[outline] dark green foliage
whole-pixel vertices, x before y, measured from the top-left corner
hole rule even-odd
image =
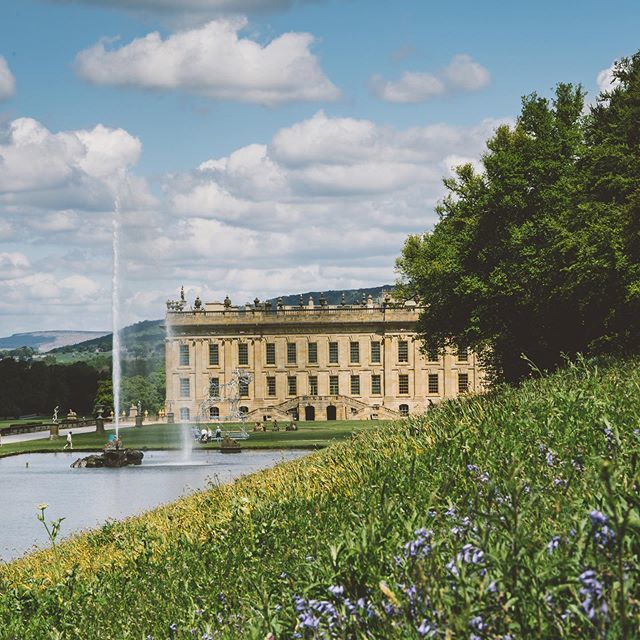
[[[293,465],[287,490],[270,491],[269,471],[248,491],[240,482],[238,492],[224,498],[216,488],[203,496],[198,509],[213,521],[221,509],[229,513],[228,519],[207,529],[206,538],[194,536],[188,519],[182,518],[169,547],[161,553],[150,552],[158,533],[143,520],[108,524],[91,536],[97,553],[106,543],[137,547],[125,563],[86,577],[71,569],[50,583],[0,584],[0,638],[172,638],[278,638],[471,638],[635,638],[640,627],[640,444],[639,361],[631,360],[608,367],[580,361],[554,376],[495,391],[492,395],[447,403],[424,416],[360,436]],[[319,472],[332,489],[313,489]]]
[[[582,88],[559,84],[552,102],[535,94],[523,98],[522,112],[514,127],[502,126],[488,142],[481,174],[468,165],[458,168],[455,178],[444,180],[449,194],[437,209],[441,218],[432,233],[408,238],[398,263],[404,294],[417,296],[428,309],[421,318],[420,329],[428,349],[454,344],[474,347],[494,374],[508,381],[518,381],[531,370],[523,355],[543,371],[557,368],[568,354],[638,350],[640,328],[639,214],[640,156],[635,132],[640,120],[640,55],[620,63],[616,73],[621,85],[609,94],[605,94],[589,116],[582,116],[584,102]]]
[[[71,408],[79,415],[91,416],[99,381],[111,374],[101,372],[82,362],[69,365],[49,365],[39,361],[27,362],[17,361],[11,358],[0,359],[0,412],[4,417],[31,414],[51,415],[55,406],[59,405],[61,417]]]

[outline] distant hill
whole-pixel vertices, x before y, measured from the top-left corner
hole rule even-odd
[[[163,353],[165,334],[163,326],[163,320],[145,320],[123,328],[120,333],[123,350],[131,357],[145,357],[154,353]],[[71,346],[62,347],[52,351],[52,353],[85,352],[110,352],[112,348],[112,332]]]
[[[11,350],[23,347],[30,347],[44,353],[48,352],[60,347],[82,343],[88,340],[94,340],[110,334],[109,332],[91,331],[52,330],[50,331],[43,331],[14,334],[12,336],[0,338],[0,350]]]
[[[370,294],[374,300],[381,297],[383,291],[390,291],[394,288],[393,285],[384,285],[376,287],[345,290],[328,290],[323,292],[317,291],[285,295],[281,296],[284,305],[298,305],[300,300],[301,295],[306,305],[310,296],[314,299],[315,304],[318,304],[320,296],[323,293],[328,305],[336,305],[341,303],[343,294],[345,303],[350,304],[358,303],[362,301],[363,296],[368,297]],[[278,296],[269,300],[276,303]]]

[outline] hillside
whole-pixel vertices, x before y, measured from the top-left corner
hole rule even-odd
[[[94,340],[98,340],[104,336],[109,335],[108,331],[90,331],[52,330],[48,331],[26,332],[0,338],[0,351],[5,350],[11,350],[23,347],[29,347],[44,353],[51,351],[58,348]]]
[[[283,304],[297,306],[299,303],[301,295],[303,300],[306,305],[311,295],[314,300],[317,305],[322,293],[330,306],[342,303],[342,297],[344,294],[344,303],[349,304],[360,303],[364,297],[372,296],[374,300],[379,299],[383,291],[391,291],[394,285],[383,285],[375,287],[346,290],[328,290],[323,292],[315,291],[294,294],[290,294],[282,296]],[[272,303],[276,301],[279,297],[271,298]]]
[[[186,637],[233,639],[348,638],[396,639],[441,638],[507,639],[524,638],[633,638],[640,627],[640,503],[638,499],[640,440],[639,361],[625,361],[608,365],[580,362],[554,375],[480,397],[449,402],[423,416],[369,432],[302,459],[191,496],[126,522],[109,522],[100,529],[0,569],[0,638],[53,638],[63,628],[65,638]]]

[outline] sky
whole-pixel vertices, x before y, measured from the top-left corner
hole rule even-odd
[[[445,194],[443,181],[459,163],[478,163],[494,128],[517,118],[522,96],[534,92],[550,97],[557,82],[582,83],[591,102],[608,85],[613,61],[640,49],[640,4],[629,1],[503,2],[494,1],[366,0],[3,0],[0,12],[0,336],[36,330],[108,330],[112,324],[113,232],[119,229],[119,272],[122,324],[163,317],[166,300],[176,298],[182,284],[189,299],[221,300],[228,294],[235,304],[309,290],[351,289],[394,282],[394,264],[408,234],[429,231],[438,219],[434,207]]]

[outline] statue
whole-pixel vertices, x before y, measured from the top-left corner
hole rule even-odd
[[[226,295],[223,303],[226,310],[227,309],[231,307],[231,301],[228,295]]]
[[[138,401],[137,406],[137,414],[138,416],[142,415],[142,406],[140,401]]]
[[[202,306],[202,302],[199,296],[197,296],[194,302],[194,306],[196,310],[200,310]]]
[[[185,302],[184,286],[181,286],[180,295],[180,300],[181,302]]]
[[[58,422],[58,417],[59,405],[56,405],[54,409],[52,421],[55,424],[59,423]]]

